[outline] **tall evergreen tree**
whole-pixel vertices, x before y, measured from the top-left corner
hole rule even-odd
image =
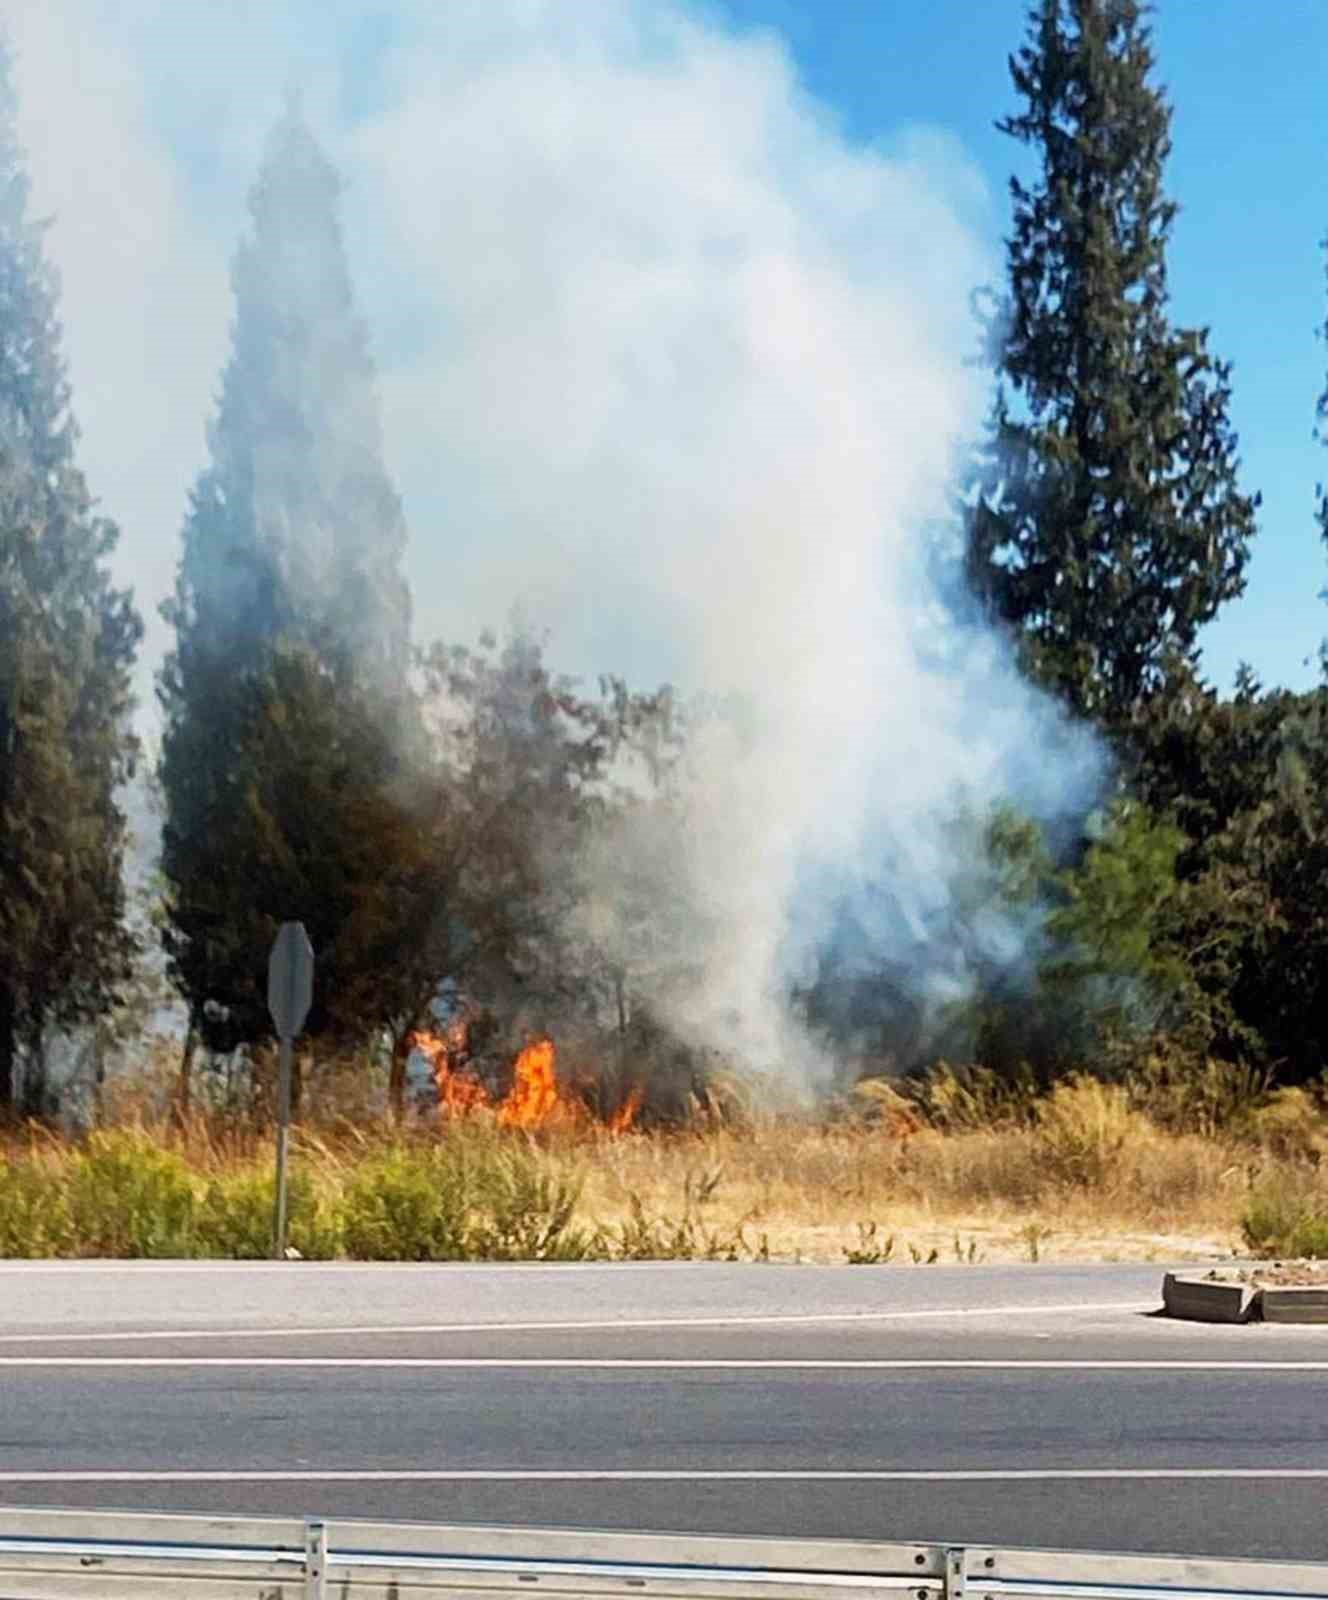
[[[158,685],[165,715],[161,770],[166,806],[162,865],[171,889],[166,945],[172,972],[204,1041],[224,1049],[256,1039],[269,1030],[263,995],[267,943],[282,919],[304,919],[328,980],[359,909],[393,879],[392,851],[408,843],[400,810],[413,718],[405,681],[409,649],[409,596],[400,565],[406,534],[400,504],[383,465],[374,375],[364,327],[355,311],[338,216],[340,184],[292,100],[271,134],[250,201],[252,228],[234,259],[234,342],[209,438],[210,462],[195,486],[185,524],[175,598],[164,610],[177,635]],[[377,959],[390,962],[392,951],[380,937]],[[323,1007],[324,1025],[345,1022]]]
[[[1328,447],[1328,383],[1318,401],[1316,409],[1316,435],[1321,443]],[[1317,520],[1319,524],[1321,538],[1328,544],[1328,487],[1321,483],[1317,489]],[[1328,236],[1320,244],[1328,268]],[[1328,318],[1326,318],[1320,336],[1328,343]],[[1328,647],[1324,647],[1323,660],[1324,668],[1328,671]],[[1328,599],[1328,589],[1320,596]]]
[[[996,126],[1035,152],[1041,171],[1032,187],[1012,179],[1014,229],[1007,243],[1008,289],[989,324],[990,356],[1001,383],[966,519],[969,578],[993,614],[1015,631],[1027,670],[1077,712],[1119,733],[1144,701],[1167,685],[1171,663],[1194,662],[1197,630],[1240,592],[1258,501],[1239,492],[1235,438],[1228,420],[1229,367],[1209,356],[1206,330],[1177,328],[1169,323],[1166,246],[1177,207],[1162,194],[1163,167],[1170,148],[1170,110],[1162,91],[1149,83],[1154,57],[1139,0],[1036,0],[1030,11],[1028,40],[1009,66],[1023,109]]]
[[[383,465],[374,371],[365,326],[356,313],[339,220],[340,180],[318,147],[293,98],[273,130],[249,201],[253,233],[240,244],[232,271],[235,311],[232,355],[223,375],[219,411],[209,431],[210,463],[195,487],[185,527],[177,593],[169,617],[193,647],[252,661],[276,638],[309,644],[338,674],[354,679],[372,673],[389,685],[404,675],[409,649],[409,596],[401,565],[407,537],[400,502]]]
[[[122,863],[127,829],[115,795],[133,768],[130,673],[142,626],[128,593],[115,589],[107,566],[118,537],[114,524],[97,515],[75,458],[77,435],[60,343],[57,280],[43,250],[43,225],[29,216],[30,185],[17,136],[11,53],[0,39],[0,1114],[15,1103],[17,1051],[36,1053],[46,1024],[83,1021],[103,1011],[125,973],[129,946],[123,919]]]

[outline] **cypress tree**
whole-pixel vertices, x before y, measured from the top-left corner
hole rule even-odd
[[[1229,366],[1209,355],[1207,329],[1174,328],[1168,319],[1167,243],[1177,208],[1163,193],[1163,167],[1170,149],[1170,108],[1162,91],[1149,82],[1155,58],[1138,0],[1040,0],[1030,9],[1028,40],[1009,65],[1023,108],[996,126],[1034,151],[1041,170],[1032,186],[1012,179],[1013,231],[1007,242],[1008,288],[988,324],[989,358],[999,374],[998,394],[965,518],[970,581],[992,614],[1015,633],[1026,669],[1077,713],[1119,735],[1148,698],[1165,690],[1174,666],[1196,662],[1195,635],[1224,602],[1240,594],[1258,501],[1239,492],[1235,436],[1228,420]]]
[[[115,795],[133,771],[130,676],[142,626],[128,593],[114,588],[108,566],[119,535],[113,523],[97,514],[76,460],[77,434],[61,347],[57,278],[43,250],[44,225],[30,216],[30,183],[17,137],[11,54],[0,39],[0,1114],[15,1103],[19,1050],[36,1057],[46,1025],[84,1022],[105,1009],[126,974],[131,942],[125,927],[122,868],[127,826]]]
[[[240,243],[231,273],[235,304],[232,355],[223,375],[219,409],[208,436],[211,462],[196,485],[185,527],[176,599],[168,614],[190,647],[252,663],[275,639],[301,640],[349,681],[371,676],[389,685],[405,674],[409,649],[409,595],[400,567],[407,537],[401,507],[383,464],[374,370],[365,327],[355,309],[339,219],[340,182],[291,99],[269,137],[261,169],[250,195],[251,235]]]
[[[161,769],[166,806],[162,866],[170,887],[166,946],[170,967],[203,1042],[225,1050],[270,1032],[264,997],[267,946],[278,923],[290,917],[305,920],[318,955],[325,993],[338,966],[334,947],[393,880],[395,858],[412,852],[399,801],[414,721],[405,681],[409,652],[409,599],[400,565],[406,533],[400,504],[383,465],[373,367],[364,326],[356,314],[339,221],[339,182],[292,100],[272,131],[250,200],[251,228],[233,261],[234,341],[209,438],[210,459],[191,496],[174,599],[163,609],[177,636],[158,684],[165,717]],[[376,946],[365,962],[391,962],[390,931],[376,925]],[[332,1014],[323,1006],[311,1026],[332,1026]]]
[[[1318,401],[1316,409],[1316,438],[1328,447],[1328,383]],[[1321,483],[1317,487],[1316,498],[1317,502],[1316,513],[1321,538],[1328,544],[1328,489]],[[1328,268],[1328,236],[1321,243],[1326,268]],[[1328,671],[1328,645],[1321,654],[1323,667]],[[1319,334],[1328,343],[1328,318]],[[1320,597],[1328,599],[1328,590],[1323,590]]]

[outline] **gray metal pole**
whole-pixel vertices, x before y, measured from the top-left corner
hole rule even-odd
[[[275,1191],[274,1259],[285,1260],[287,1228],[287,1170],[292,1074],[292,1039],[284,1035],[280,1040],[279,1060],[278,1111]]]

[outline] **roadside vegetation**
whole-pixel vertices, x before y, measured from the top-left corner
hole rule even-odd
[[[451,1119],[331,1118],[296,1129],[289,1239],[302,1258],[378,1260],[801,1260],[891,1266],[1069,1259],[1161,1259],[1184,1255],[1328,1256],[1328,1181],[1319,1164],[1328,1136],[1324,1085],[1263,1091],[1215,1065],[1187,1099],[1164,1072],[1123,1085],[1075,1075],[1042,1092],[1016,1093],[994,1073],[941,1067],[909,1085],[869,1080],[822,1114],[764,1114],[732,1097],[695,1104],[686,1118],[618,1135],[600,1126],[552,1124],[534,1132],[501,1127],[487,1110]],[[13,1130],[0,1161],[0,1256],[266,1258],[272,1237],[273,1145],[257,1125],[195,1111],[187,1120],[154,1111],[141,1087],[113,1110],[122,1122],[71,1139],[36,1123]]]

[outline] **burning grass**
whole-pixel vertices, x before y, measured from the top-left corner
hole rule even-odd
[[[689,1125],[630,1130],[621,1116],[598,1117],[558,1087],[552,1051],[535,1050],[505,1096],[474,1096],[401,1128],[384,1120],[299,1127],[294,1140],[291,1239],[304,1257],[421,1260],[711,1259],[894,1263],[1219,1257],[1238,1251],[1328,1253],[1328,1183],[1318,1164],[1328,1141],[1328,1119],[1314,1095],[1264,1095],[1199,1133],[1165,1126],[1139,1102],[1142,1092],[1078,1077],[1042,1095],[1006,1096],[981,1126],[978,1084],[939,1080],[910,1104],[883,1083],[818,1116],[764,1113],[730,1098],[696,1106]],[[0,1255],[261,1257],[267,1253],[272,1211],[271,1140],[235,1119],[197,1115],[185,1124],[144,1118],[73,1141],[34,1127],[13,1135],[0,1165]]]

